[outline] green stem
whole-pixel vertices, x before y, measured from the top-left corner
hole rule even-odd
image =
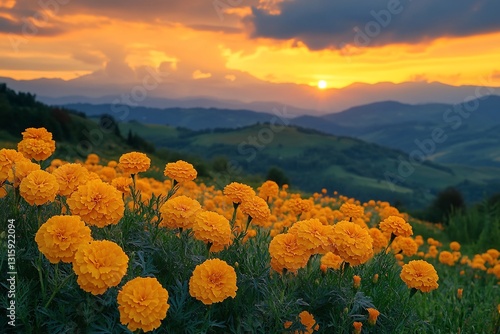
[[[53,292],[44,307],[47,308],[55,296],[66,284],[71,277],[73,277],[74,274],[72,273],[70,273]]]
[[[231,227],[232,229],[234,225],[236,220],[237,212],[238,207],[240,203],[234,203],[233,201],[233,213],[232,218],[230,224],[231,222]]]
[[[38,272],[41,289],[42,294],[44,297],[45,293],[45,287],[43,279],[42,270],[42,261],[43,261],[42,257],[42,253],[40,251],[39,256],[36,268]]]

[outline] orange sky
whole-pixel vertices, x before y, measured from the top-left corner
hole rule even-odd
[[[219,0],[227,3],[223,12],[217,13],[217,9],[192,17],[181,15],[169,19],[153,18],[132,20],[124,14],[112,16],[102,12],[68,10],[61,4],[56,13],[50,13],[34,6],[33,10],[48,14],[47,23],[33,20],[31,16],[26,16],[33,24],[22,24],[8,32],[0,30],[0,76],[17,79],[54,78],[71,79],[105,69],[110,76],[125,76],[142,66],[169,69],[180,80],[203,80],[207,78],[218,78],[229,81],[243,80],[239,73],[245,73],[264,81],[279,83],[291,83],[315,86],[319,80],[326,80],[328,87],[341,88],[357,82],[363,83],[421,81],[437,81],[452,85],[481,85],[480,79],[500,75],[500,32],[489,32],[460,37],[440,37],[416,43],[391,43],[363,48],[352,45],[341,50],[330,48],[312,50],[298,38],[289,39],[251,38],[248,28],[241,19],[251,13],[250,5],[256,1],[231,1],[242,5],[233,7],[227,5],[229,0]],[[0,0],[0,20],[19,21],[20,17],[10,14],[9,10],[15,6],[16,0]],[[38,33],[27,32],[33,25],[38,28]],[[54,33],[41,33],[46,29],[55,29]]]

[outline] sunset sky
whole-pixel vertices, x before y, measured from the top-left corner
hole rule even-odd
[[[439,82],[450,85],[484,85],[484,81],[500,87],[500,2],[496,0],[415,1],[381,0],[338,1],[334,0],[172,0],[165,1],[138,0],[42,0],[38,1],[16,0],[0,0],[0,76],[21,80],[41,78],[59,78],[67,80],[83,77],[85,82],[121,83],[138,79],[146,66],[167,74],[180,87],[210,87],[219,89],[233,85],[283,84],[306,85],[318,90],[318,82],[322,81],[323,88],[341,88],[357,83],[374,84],[380,82]]]

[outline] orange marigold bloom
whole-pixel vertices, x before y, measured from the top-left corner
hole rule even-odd
[[[376,254],[378,253],[387,247],[389,241],[385,235],[377,228],[370,228],[368,231],[373,241],[373,245],[374,253]]]
[[[181,160],[174,163],[167,163],[163,174],[173,180],[177,181],[179,183],[183,183],[194,180],[197,176],[197,172],[194,168],[192,164],[186,162]]]
[[[455,260],[453,254],[450,252],[446,251],[442,251],[439,255],[439,262],[447,265],[452,266],[455,264]]]
[[[212,244],[212,245],[210,250],[216,252],[231,244],[231,227],[229,221],[223,216],[215,212],[207,211],[199,211],[194,218],[194,223],[192,227],[194,233],[194,237],[198,240]]]
[[[319,330],[319,324],[317,324],[316,320],[315,320],[313,315],[306,311],[302,311],[299,315],[299,319],[301,324],[305,327],[305,330],[295,331],[294,334],[311,334]],[[286,321],[284,324],[284,328],[287,329],[291,327],[292,323],[291,321]]]
[[[487,252],[492,258],[496,260],[500,256],[500,252],[498,250],[494,249],[490,249],[488,250],[487,251]]]
[[[79,216],[59,216],[50,217],[39,229],[35,236],[35,240],[41,253],[45,255],[50,262],[55,264],[61,261],[68,263],[73,262],[74,255],[78,248],[84,244],[88,244],[92,240],[90,228],[86,226]]]
[[[82,289],[95,295],[103,294],[108,288],[118,285],[123,277],[126,273],[129,259],[120,246],[113,242],[106,240],[100,241],[92,241],[88,244],[81,245],[75,254],[73,265],[73,269],[78,277],[77,282]]]
[[[27,128],[23,133],[22,131],[23,139],[18,144],[18,151],[22,153],[26,157],[30,159],[34,159],[40,161],[47,159],[55,150],[55,142],[52,138],[52,134],[44,128]]]
[[[145,278],[137,277],[125,284],[119,292],[117,297],[118,307],[120,314],[120,322],[128,327],[128,329],[133,332],[139,329],[145,332],[151,331],[161,326],[161,322],[165,317],[170,306],[168,302],[169,295],[167,290],[160,284],[156,278],[148,277]]]
[[[361,281],[361,277],[357,275],[354,275],[353,278],[353,286],[356,290],[357,289],[360,287]]]
[[[0,152],[0,183],[3,183],[9,177],[9,173],[12,169],[13,166],[16,161],[21,159],[25,159],[22,153],[15,151],[17,150],[9,149],[1,149]]]
[[[400,276],[409,288],[414,288],[423,292],[429,292],[433,290],[438,288],[439,284],[437,282],[439,278],[437,273],[433,266],[429,263],[423,260],[413,260],[403,266]]]
[[[401,217],[401,215],[398,209],[390,206],[387,206],[382,209],[379,214],[381,219],[384,220],[391,216],[396,216]]]
[[[342,221],[334,225],[333,233],[331,238],[337,250],[337,252],[345,261],[350,263],[353,266],[357,266],[366,262],[373,257],[373,241],[367,230],[351,222]]]
[[[54,170],[52,173],[56,178],[59,185],[59,194],[63,196],[70,196],[73,192],[77,190],[79,186],[86,183],[89,179],[89,173],[87,169],[81,165],[74,163],[66,164]]]
[[[306,199],[296,198],[292,198],[286,202],[286,205],[291,214],[295,215],[295,216],[311,211],[313,207],[313,205],[312,201]]]
[[[330,249],[330,241],[329,237],[333,231],[333,227],[328,225],[324,225],[317,219],[310,219],[297,222],[288,230],[288,233],[292,233],[297,235],[297,240],[300,245],[305,248],[313,254],[323,254],[327,253]]]
[[[28,159],[23,156],[23,157],[15,161],[12,167],[9,171],[8,175],[8,179],[15,187],[19,187],[20,184],[23,179],[32,172],[35,171],[40,170],[40,165],[35,163]]]
[[[85,163],[86,164],[95,165],[99,163],[100,159],[98,155],[93,153],[92,153],[88,155],[86,160]]]
[[[380,223],[380,229],[384,232],[392,234],[396,236],[400,236],[407,237],[411,236],[413,233],[411,225],[406,222],[403,218],[396,216],[390,216]]]
[[[69,206],[72,213],[80,216],[87,224],[102,227],[113,224],[117,224],[124,214],[124,204],[120,192],[114,187],[99,180],[92,180],[78,187],[78,190],[73,193],[66,201]]]
[[[416,242],[410,237],[397,237],[397,244],[399,248],[403,251],[404,255],[408,256],[408,257],[412,256],[416,254],[418,250],[418,246]]]
[[[360,322],[354,322],[353,324],[354,330],[354,334],[360,334],[362,330],[362,323]]]
[[[177,197],[172,198],[167,201],[160,207],[160,211],[162,219],[160,226],[168,227],[173,229],[177,228],[181,228],[185,229],[193,227],[195,216],[198,211],[201,210],[201,206],[199,202],[186,196],[182,195]]]
[[[350,221],[353,221],[359,218],[362,218],[364,214],[364,207],[357,205],[349,203],[344,203],[340,206],[339,210],[343,213],[346,218],[350,219]]]
[[[41,170],[37,170],[32,172],[21,181],[19,188],[21,196],[31,205],[42,205],[48,202],[53,202],[57,194],[59,187],[55,177],[51,174],[47,172]]]
[[[454,241],[450,243],[450,249],[453,251],[459,251],[461,247],[461,246],[458,242]]]
[[[379,315],[380,315],[380,312],[377,310],[373,308],[367,308],[367,310],[369,314],[368,323],[373,326],[375,325]]]
[[[101,180],[108,183],[112,183],[110,182],[116,177],[117,173],[115,169],[107,166],[104,166],[106,167],[102,167],[98,172],[98,176],[99,175]]]
[[[461,288],[457,289],[457,297],[460,301],[462,299],[463,291],[463,290],[464,289]]]
[[[246,214],[252,218],[252,223],[256,225],[265,226],[270,215],[270,210],[268,205],[266,201],[260,197],[256,196],[251,197],[247,198],[242,201],[240,206],[242,213]]]
[[[129,174],[136,174],[140,172],[144,172],[148,170],[150,166],[151,161],[146,154],[137,152],[132,152],[121,155],[119,159],[119,164],[117,165],[121,168],[124,173]]]
[[[285,234],[277,234],[271,241],[269,247],[269,251],[271,258],[271,268],[280,273],[285,269],[294,272],[301,268],[305,267],[311,254],[306,248],[299,245],[296,234],[287,233]]]
[[[123,194],[127,196],[131,194],[131,191],[130,186],[131,186],[133,182],[131,178],[129,177],[125,177],[121,176],[123,177],[118,177],[114,179],[111,181],[111,185],[113,186],[119,191]]]
[[[234,203],[238,203],[237,204],[241,203],[245,200],[254,196],[255,196],[255,191],[249,186],[241,183],[235,182],[233,182],[225,186],[223,193]]]
[[[326,268],[331,268],[335,270],[336,270],[340,269],[343,259],[339,256],[338,255],[331,252],[327,252],[324,256],[322,256],[320,261],[323,266],[324,264]]]
[[[199,265],[197,265],[189,281],[189,291],[191,296],[199,300],[206,305],[221,302],[230,297],[235,298],[237,289],[238,291],[236,273],[234,269],[224,261],[219,259],[210,259]]]
[[[260,188],[258,188],[260,197],[267,201],[270,198],[274,198],[278,197],[279,191],[279,187],[277,183],[273,181],[269,180],[264,182]]]

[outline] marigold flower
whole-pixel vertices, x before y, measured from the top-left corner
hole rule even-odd
[[[357,205],[349,203],[344,203],[340,206],[339,210],[343,213],[344,217],[345,217],[351,221],[354,221],[355,219],[362,218],[364,214],[364,207]]]
[[[353,324],[354,330],[354,334],[360,334],[362,330],[362,325],[364,325],[360,322],[354,322]]]
[[[455,260],[453,254],[447,251],[442,251],[439,255],[439,262],[447,265],[452,266],[455,264]]]
[[[74,163],[63,165],[53,171],[52,173],[56,178],[59,185],[59,194],[63,196],[70,196],[81,185],[86,183],[89,179],[89,173],[87,169],[81,165]]]
[[[457,297],[460,301],[462,298],[463,292],[463,288],[459,288],[458,290],[457,288]]]
[[[374,274],[373,279],[372,277],[372,281],[373,283],[377,283],[379,279],[379,274]]]
[[[297,222],[288,230],[288,233],[292,233],[297,235],[297,240],[300,245],[305,248],[313,254],[323,254],[327,253],[330,249],[330,243],[329,237],[332,233],[333,227],[324,225],[317,219],[310,219]]]
[[[373,245],[374,253],[376,254],[383,250],[387,247],[389,241],[385,235],[377,228],[370,228],[368,231],[373,241]]]
[[[77,282],[82,289],[95,295],[103,294],[108,288],[118,285],[123,277],[126,273],[129,259],[120,246],[113,242],[105,240],[100,241],[92,241],[88,244],[81,245],[76,252],[73,264],[73,269],[78,277]]]
[[[336,270],[340,269],[341,263],[342,265],[343,259],[339,256],[331,252],[327,252],[326,254],[322,256],[320,261],[321,265],[325,265],[326,268],[331,268],[335,270]]]
[[[201,206],[199,202],[186,196],[182,195],[177,197],[172,198],[167,201],[160,207],[160,211],[162,219],[160,226],[168,227],[173,229],[177,228],[181,228],[185,229],[193,227],[195,216],[198,211],[201,210]]]
[[[231,244],[231,227],[229,221],[223,216],[215,212],[207,211],[199,211],[194,218],[194,223],[192,227],[194,233],[194,237],[198,240],[212,244],[211,251],[216,252]]]
[[[238,204],[249,198],[255,196],[255,192],[250,186],[236,182],[233,182],[225,186],[223,193],[234,203]]]
[[[279,187],[277,183],[273,181],[269,180],[264,182],[260,188],[258,188],[259,192],[259,197],[260,197],[267,201],[269,199],[278,197],[279,191]]]
[[[16,161],[21,159],[25,159],[25,158],[22,153],[15,151],[17,150],[9,149],[0,149],[0,183],[3,183],[9,176],[9,171],[11,171],[13,166]]]
[[[124,173],[129,174],[135,174],[146,171],[149,169],[151,161],[146,154],[137,152],[129,152],[131,153],[126,153],[122,155],[119,159],[119,164],[117,165],[121,168]]]
[[[256,196],[252,196],[242,201],[240,206],[242,213],[246,214],[252,218],[252,223],[259,226],[265,226],[270,215],[270,210],[268,205],[266,201],[260,197]]]
[[[433,266],[429,263],[423,260],[413,260],[403,266],[400,276],[409,288],[414,288],[423,292],[429,292],[433,290],[438,288],[439,284],[437,282],[439,278],[437,273]]]
[[[358,289],[360,287],[361,281],[361,277],[357,275],[354,275],[353,278],[353,285],[354,289]]]
[[[379,315],[380,315],[380,312],[377,310],[373,308],[367,308],[367,310],[369,314],[368,323],[373,326],[375,325]]]
[[[99,180],[92,180],[78,187],[78,190],[74,192],[66,201],[69,206],[72,213],[80,216],[87,224],[102,227],[113,224],[117,224],[124,214],[124,204],[120,192],[114,187]]]
[[[410,257],[416,254],[418,250],[418,246],[416,242],[410,237],[398,237],[396,238],[398,247],[402,250],[404,255]]]
[[[121,176],[116,178],[111,181],[111,185],[113,186],[119,191],[126,196],[130,195],[131,191],[130,187],[133,183],[132,179],[129,177],[125,177]]]
[[[116,177],[117,173],[115,169],[107,166],[103,167],[98,171],[98,174],[101,180],[108,183],[111,183],[114,178]]]
[[[199,300],[203,303],[207,305],[224,301],[226,298],[230,297],[235,298],[238,288],[236,284],[237,280],[235,269],[224,261],[219,259],[210,259],[199,265],[197,265],[189,281],[189,291],[191,296]]]
[[[302,311],[299,315],[300,322],[305,328],[305,330],[300,331],[296,331],[293,333],[298,334],[311,334],[319,330],[319,325],[314,318],[314,316],[307,311]],[[292,324],[291,320],[284,323],[284,326],[287,330]]]
[[[284,269],[295,272],[299,269],[305,267],[311,254],[306,248],[299,245],[296,234],[287,233],[285,234],[277,234],[271,241],[269,247],[269,251],[271,258],[271,268],[280,273],[282,273]]]
[[[93,153],[92,153],[88,155],[86,160],[85,163],[86,164],[95,165],[99,164],[100,159],[98,155]]]
[[[169,295],[167,290],[163,288],[156,278],[146,277],[147,278],[137,277],[125,284],[119,292],[117,296],[118,307],[120,314],[120,322],[128,327],[131,332],[140,329],[145,332],[151,331],[161,326],[161,322],[165,317],[170,306],[168,302]]]
[[[35,236],[35,240],[41,253],[45,255],[50,262],[55,264],[61,261],[68,263],[73,262],[75,251],[84,244],[88,244],[92,240],[90,228],[86,226],[79,216],[64,216],[60,215],[49,218],[39,229]]]
[[[23,179],[32,172],[40,169],[40,165],[31,161],[23,156],[23,157],[15,161],[8,173],[8,180],[17,188],[20,184]]]
[[[487,251],[487,252],[492,258],[496,260],[500,256],[500,252],[498,250],[494,249],[490,249],[488,250]]]
[[[450,243],[450,249],[453,251],[459,251],[461,247],[461,246],[458,242],[454,241]]]
[[[298,198],[292,198],[286,202],[286,206],[290,212],[292,214],[296,216],[308,212],[313,208],[313,204],[310,200]]]
[[[413,233],[411,225],[406,222],[403,218],[396,216],[390,216],[380,223],[380,229],[384,232],[392,234],[396,236],[400,236],[407,237],[411,236]]]
[[[18,151],[22,153],[26,157],[29,159],[34,159],[40,161],[47,159],[55,150],[55,142],[52,138],[52,134],[44,128],[27,128],[23,133],[22,131],[23,139],[18,144]]]
[[[333,233],[331,239],[336,248],[337,252],[345,261],[350,263],[353,266],[357,266],[366,262],[373,257],[373,241],[367,230],[351,222],[342,221],[334,225]]]
[[[174,163],[167,163],[163,174],[173,180],[177,181],[179,183],[183,183],[194,180],[197,176],[197,172],[194,168],[192,164],[186,162],[181,160]]]
[[[21,181],[19,188],[21,196],[31,205],[42,205],[48,202],[53,202],[57,194],[59,187],[55,177],[51,174],[47,172],[41,170],[37,170],[32,172]]]

